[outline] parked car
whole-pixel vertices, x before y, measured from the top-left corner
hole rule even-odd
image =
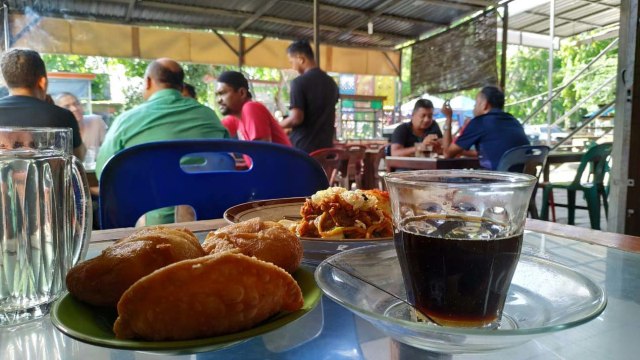
[[[542,144],[547,144],[547,140],[549,135],[547,131],[547,125],[529,125],[525,127],[525,132],[528,137],[533,145]],[[551,125],[551,146],[557,143],[568,136],[569,134],[567,131],[556,125]]]

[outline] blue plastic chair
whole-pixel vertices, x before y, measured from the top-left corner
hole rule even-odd
[[[328,181],[320,164],[302,151],[277,144],[255,141],[217,140],[177,140],[156,142],[138,145],[123,150],[112,157],[105,165],[100,180],[99,216],[102,229],[134,226],[138,218],[147,212],[155,209],[179,205],[191,205],[195,211],[197,219],[207,219],[220,218],[228,207],[249,201],[285,197],[310,196],[317,191],[328,187]],[[247,170],[211,170],[191,171],[180,163],[182,158],[203,157],[202,153],[240,153],[250,156],[254,164]]]
[[[551,149],[547,146],[532,146],[526,145],[510,149],[503,154],[497,166],[497,171],[514,172],[528,174],[539,178],[545,166],[548,154]],[[538,212],[535,200],[537,191],[537,185],[533,190],[528,209],[530,216],[534,219],[539,219]]]

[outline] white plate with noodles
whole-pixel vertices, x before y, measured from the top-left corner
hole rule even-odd
[[[231,223],[236,223],[248,220],[259,216],[262,220],[279,222],[292,230],[302,219],[300,211],[306,199],[305,197],[296,197],[294,198],[286,198],[265,200],[261,200],[240,204],[227,209],[224,214],[224,219]],[[303,246],[304,252],[304,262],[309,264],[316,265],[328,257],[339,252],[349,249],[386,242],[392,242],[393,236],[374,238],[329,239],[301,236],[299,236]]]

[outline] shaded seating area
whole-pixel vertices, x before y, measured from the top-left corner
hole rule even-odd
[[[528,174],[536,177],[538,180],[544,169],[550,148],[547,146],[522,146],[511,149],[504,153],[499,162],[497,167],[497,171],[514,172]],[[533,191],[529,205],[528,211],[530,216],[535,219],[539,218],[535,200],[537,191],[537,185]]]
[[[285,197],[308,196],[329,185],[322,167],[304,152],[276,144],[255,141],[251,142],[228,140],[177,140],[147,143],[128,148],[114,155],[106,164],[100,179],[99,219],[102,229],[134,226],[138,218],[149,211],[169,206],[186,205],[193,207],[197,219],[208,219],[221,218],[225,210],[232,206],[249,201]],[[252,157],[252,166],[245,171],[226,168],[193,170],[193,164],[187,171],[181,163],[185,157],[202,157],[204,153],[224,154],[239,153]]]
[[[555,213],[554,206],[565,207],[568,209],[568,224],[575,225],[575,209],[587,210],[589,214],[590,224],[593,229],[600,229],[600,209],[601,199],[605,210],[605,214],[608,215],[608,195],[605,184],[605,178],[609,168],[608,163],[612,148],[612,143],[604,143],[590,148],[583,156],[576,172],[575,178],[571,182],[543,183],[543,191],[541,215],[541,219],[545,220],[549,220],[549,209]],[[554,202],[553,189],[563,189],[567,191],[567,204],[559,204]],[[576,206],[576,192],[582,192],[588,206]]]

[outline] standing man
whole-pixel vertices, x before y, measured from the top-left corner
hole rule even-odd
[[[145,72],[143,96],[146,102],[118,116],[107,132],[98,156],[96,166],[96,173],[99,178],[107,160],[120,150],[139,144],[163,140],[186,139],[205,139],[228,138],[228,133],[222,125],[213,110],[199,103],[195,99],[182,96],[184,73],[180,65],[172,59],[162,58],[150,63]],[[168,223],[175,221],[173,208],[165,208],[146,216],[146,225]]]
[[[234,71],[225,71],[218,78],[215,92],[220,110],[223,115],[231,115],[238,119],[237,135],[240,140],[246,140],[251,141],[256,140],[277,143],[291,147],[291,143],[283,129],[264,105],[256,101],[252,101],[252,95],[249,90],[248,82],[242,73]]]
[[[17,48],[6,51],[0,60],[0,67],[10,95],[0,99],[0,126],[33,127],[52,127],[71,128],[73,139],[73,154],[80,159],[84,159],[86,149],[82,142],[80,131],[76,119],[70,111],[46,102],[48,82],[45,65],[39,54],[34,50]]]
[[[308,153],[312,152],[318,149],[332,147],[335,136],[335,106],[339,97],[339,90],[334,80],[318,67],[314,59],[314,54],[308,41],[296,41],[287,48],[289,63],[301,75],[292,81],[290,95],[290,115],[281,122],[281,126],[285,128],[292,128],[290,139],[294,146]]]
[[[510,114],[503,111],[504,103],[504,95],[498,87],[492,86],[487,86],[482,88],[476,97],[476,102],[473,111],[474,117],[468,124],[461,135],[457,138],[456,142],[452,143],[451,129],[452,115],[452,109],[444,104],[442,111],[446,118],[444,127],[443,146],[445,158],[452,158],[475,145],[480,159],[480,164],[484,169],[496,170],[499,160],[506,151],[516,147],[530,144],[521,123]]]

